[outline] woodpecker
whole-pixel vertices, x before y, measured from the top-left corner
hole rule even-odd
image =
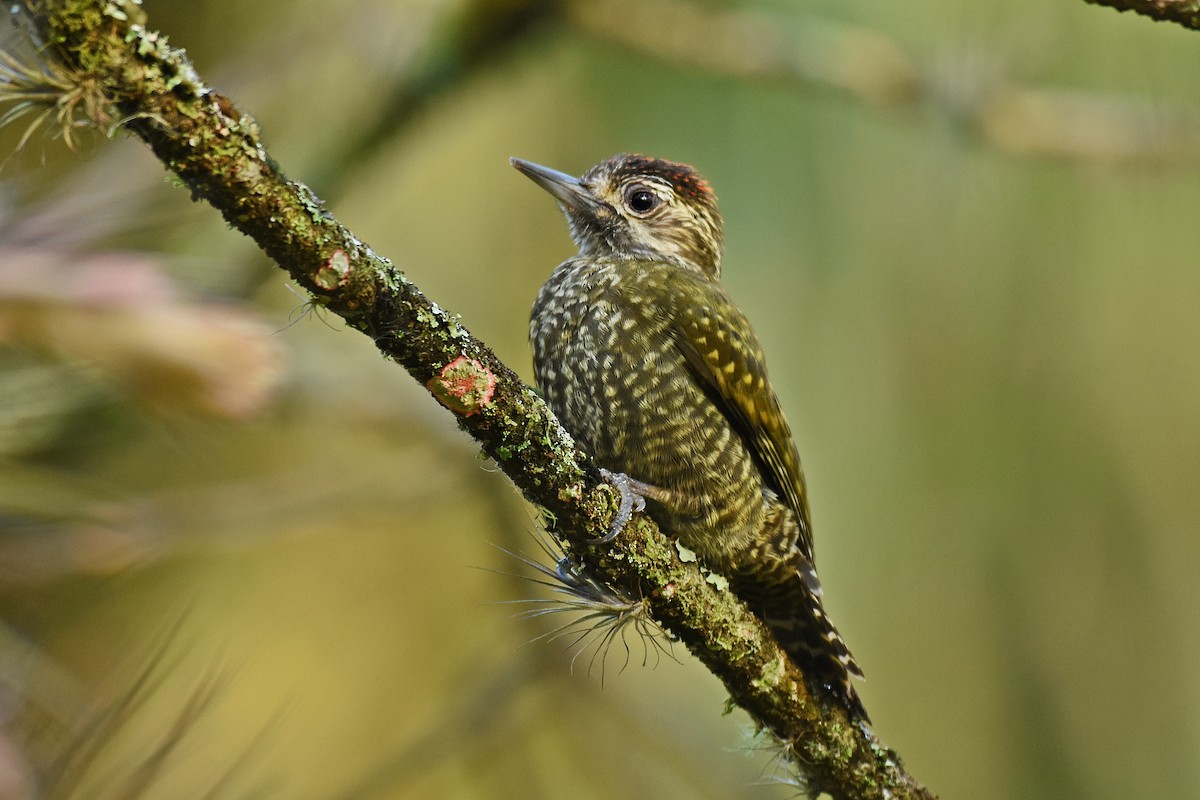
[[[728,578],[732,590],[765,622],[814,688],[845,706],[853,719],[868,719],[851,679],[863,674],[822,606],[822,588],[815,571],[811,525],[804,478],[793,437],[768,377],[764,356],[749,322],[720,282],[724,227],[711,186],[691,166],[632,154],[618,154],[576,177],[513,157],[511,164],[558,200],[580,252],[557,267],[538,294],[531,314],[530,335],[537,383],[552,411],[597,463],[628,483],[660,527],[698,555],[706,567]]]

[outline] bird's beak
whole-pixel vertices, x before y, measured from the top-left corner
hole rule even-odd
[[[515,157],[510,159],[511,165],[551,194],[567,209],[594,214],[602,205],[576,177],[530,162]]]

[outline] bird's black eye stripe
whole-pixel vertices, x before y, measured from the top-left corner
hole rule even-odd
[[[643,186],[634,186],[629,189],[626,194],[626,202],[630,209],[636,213],[645,213],[651,210],[658,205],[659,199],[655,193]]]

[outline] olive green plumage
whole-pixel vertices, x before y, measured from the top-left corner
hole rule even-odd
[[[707,566],[728,578],[735,592],[760,615],[811,681],[840,699],[854,716],[867,717],[849,677],[862,675],[839,634],[824,614],[815,568],[804,478],[790,431],[767,375],[764,357],[748,321],[719,282],[723,239],[722,222],[710,186],[687,165],[626,154],[601,162],[578,179],[515,158],[512,164],[557,198],[581,252],[555,269],[534,303],[530,329],[537,382],[556,415],[601,466],[626,474],[647,501],[647,510],[664,529],[698,554]]]

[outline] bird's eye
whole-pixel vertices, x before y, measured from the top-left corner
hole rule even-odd
[[[634,186],[626,193],[626,202],[630,209],[636,213],[642,214],[648,212],[658,205],[659,199],[655,193],[642,186]]]

